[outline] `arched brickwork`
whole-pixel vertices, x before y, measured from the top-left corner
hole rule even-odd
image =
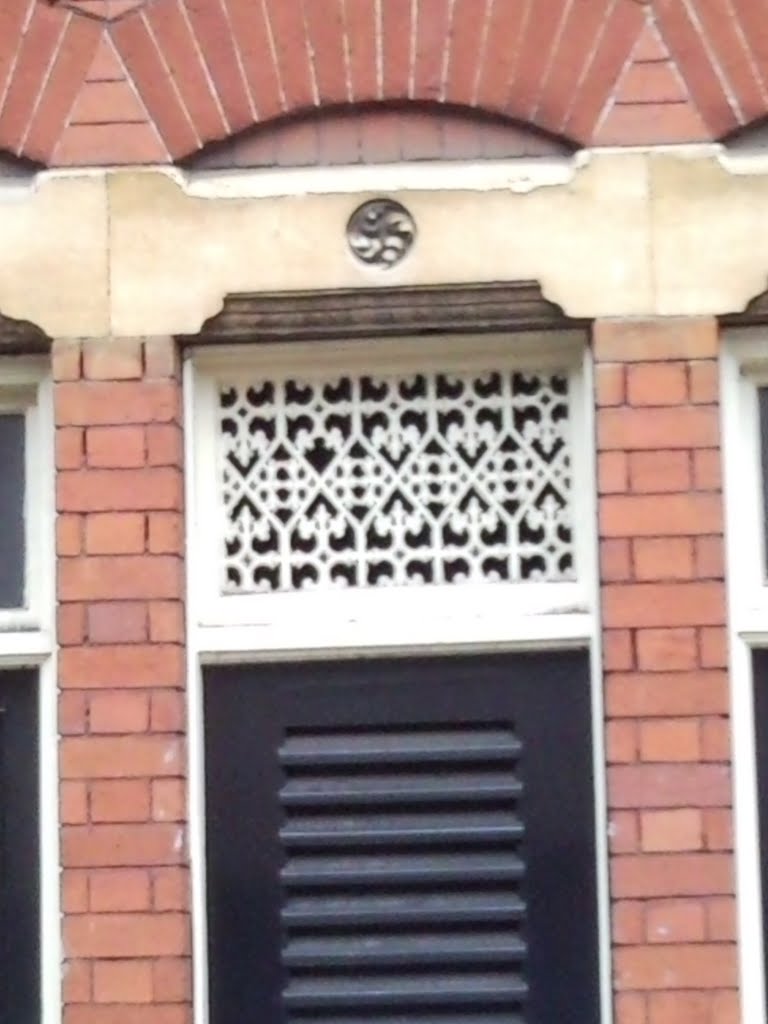
[[[168,162],[185,158],[214,142],[275,118],[331,105],[408,100],[453,103],[500,115],[588,145],[700,141],[719,138],[768,113],[768,58],[759,5],[752,0],[731,0],[727,12],[708,0],[578,0],[534,0],[530,5],[511,0],[312,0],[74,0],[4,0],[0,12],[0,149],[49,165]]]
[[[332,108],[279,119],[266,125],[240,133],[233,138],[207,146],[184,164],[188,169],[199,170],[237,168],[393,163],[403,161],[531,158],[568,155],[574,148],[564,141],[510,121],[468,109],[436,104],[373,104]]]

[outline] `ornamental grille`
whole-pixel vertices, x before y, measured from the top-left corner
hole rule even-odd
[[[219,394],[222,480],[225,521],[224,591],[229,594],[316,588],[564,580],[572,578],[571,469],[568,436],[568,378],[498,370],[311,378],[257,379],[221,387]]]

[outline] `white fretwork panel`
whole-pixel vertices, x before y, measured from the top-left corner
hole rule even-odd
[[[225,520],[223,591],[229,594],[321,588],[572,579],[573,567],[567,377],[506,371],[472,372],[328,377],[324,379],[252,379],[219,388],[220,452]]]

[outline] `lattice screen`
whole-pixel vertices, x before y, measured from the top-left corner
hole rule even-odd
[[[571,475],[568,435],[568,384],[566,376],[491,370],[454,373],[431,372],[315,378],[247,379],[220,388],[220,452],[225,522],[224,593],[287,591],[316,588],[536,580],[558,581],[572,578]]]

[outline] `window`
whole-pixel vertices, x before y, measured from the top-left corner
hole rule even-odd
[[[4,568],[0,575],[0,609],[22,608],[25,604],[26,564],[26,541],[24,527],[25,503],[25,476],[26,426],[24,413],[19,412],[0,412],[0,475],[3,481],[3,487],[0,491],[0,521],[4,525],[0,535],[0,565]]]
[[[765,982],[768,927],[768,762],[768,536],[766,529],[768,481],[768,346],[763,328],[739,328],[727,340],[722,356],[723,464],[725,483],[727,577],[728,589],[732,741],[736,832],[735,840],[740,948],[742,952],[742,1001],[757,1024],[766,1024]]]
[[[0,632],[11,633],[23,629],[31,643],[36,636],[40,648],[49,649],[48,638],[42,634],[49,625],[50,585],[50,568],[44,563],[51,552],[50,525],[50,478],[43,473],[47,467],[43,453],[48,439],[47,405],[49,398],[43,375],[47,369],[43,360],[0,358],[0,470],[3,482],[0,499]]]
[[[598,928],[601,848],[593,721],[600,708],[591,680],[594,625],[593,528],[581,333],[522,334],[280,344],[191,352],[186,379],[192,428],[187,431],[191,478],[190,588],[192,687],[199,687],[200,731],[192,730],[193,790],[206,816],[192,839],[207,867],[195,890],[205,903],[207,926],[196,933],[199,996],[208,998],[211,1024],[234,1024],[258,1009],[267,1024],[498,1024],[519,1019],[607,1021],[608,976]]]
[[[0,358],[0,502],[0,979],[0,1021],[39,1022],[60,1013],[57,899],[58,871],[55,867],[56,833],[56,740],[55,675],[52,657],[53,565],[53,523],[50,392],[46,376],[48,359]]]
[[[454,637],[476,628],[507,630],[509,617],[568,609],[583,616],[590,600],[586,578],[591,556],[579,525],[585,513],[583,422],[579,347],[567,336],[554,345],[540,334],[513,339],[480,337],[427,341],[347,342],[331,346],[271,346],[244,354],[200,353],[196,361],[195,410],[196,519],[193,528],[201,626],[262,625],[261,643],[293,644],[296,621],[302,620],[311,646],[365,640],[372,630],[380,630],[385,612],[395,637],[429,606],[431,619]]]

